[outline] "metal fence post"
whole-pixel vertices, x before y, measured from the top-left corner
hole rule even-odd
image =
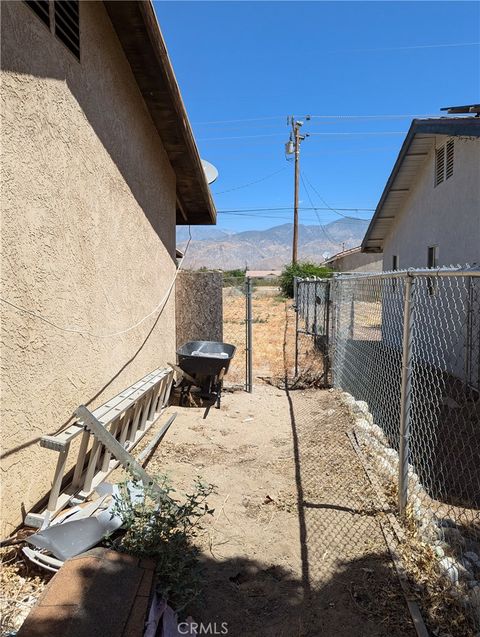
[[[294,364],[295,366],[294,372],[295,378],[298,374],[298,346],[299,324],[299,313],[300,309],[298,303],[298,291],[299,281],[295,276],[294,281],[295,303],[294,307],[295,313],[295,362]]]
[[[401,381],[399,437],[399,459],[398,504],[400,515],[404,515],[406,507],[408,494],[408,475],[411,411],[412,354],[413,344],[414,310],[414,277],[407,272],[404,295],[403,341]]]
[[[327,280],[325,284],[324,316],[325,347],[324,350],[324,371],[325,385],[329,385],[330,365],[330,322],[331,300],[331,281]]]
[[[253,390],[253,339],[252,326],[253,322],[252,305],[252,282],[250,277],[246,277],[246,282],[246,390],[251,394]]]

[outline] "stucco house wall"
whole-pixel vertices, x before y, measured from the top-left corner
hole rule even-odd
[[[392,270],[393,254],[398,256],[398,269],[427,268],[428,247],[437,246],[438,266],[480,265],[480,140],[454,137],[455,151],[454,171],[451,177],[434,188],[435,149],[430,152],[408,198],[384,239],[383,270]],[[478,314],[480,291],[477,281],[464,278],[449,281],[444,279],[433,283],[434,291],[430,293],[428,276],[416,280],[415,315],[416,342],[414,356],[418,362],[449,373],[474,387],[480,387],[480,347]],[[394,319],[402,314],[403,299],[397,298],[383,304],[383,341],[399,349],[402,342],[402,324]],[[437,135],[434,148],[444,145],[449,137]]]
[[[2,147],[3,155],[2,298],[47,318],[59,326],[75,327],[101,335],[124,330],[152,311],[165,294],[175,272],[175,176],[102,2],[80,2],[81,62],[76,59],[23,2],[2,2]],[[1,431],[2,536],[21,522],[22,516],[49,488],[56,454],[38,446],[39,438],[64,426],[80,403],[94,408],[157,367],[173,359],[175,348],[175,311],[173,294],[160,317],[156,314],[125,335],[105,338],[65,332],[3,303]]]
[[[428,246],[437,246],[438,258],[438,265],[480,264],[480,140],[454,137],[455,153],[453,176],[434,187],[435,149],[430,152],[401,211],[397,216],[384,242],[383,259],[383,270],[392,270],[392,255],[398,255],[398,269],[413,267],[426,268]],[[436,149],[446,143],[447,137],[439,134],[434,141]]]
[[[336,272],[378,272],[382,270],[382,259],[378,254],[372,253],[363,253],[359,251],[348,254],[327,260],[326,264]]]

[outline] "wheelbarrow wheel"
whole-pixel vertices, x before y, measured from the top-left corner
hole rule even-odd
[[[217,385],[216,390],[217,397],[216,400],[216,408],[219,409],[220,409],[221,405],[221,396],[222,386],[223,384],[221,380]]]

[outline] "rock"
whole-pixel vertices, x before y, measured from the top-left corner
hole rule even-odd
[[[480,622],[480,585],[471,589],[468,594],[468,600],[475,612],[476,616],[478,622]]]
[[[365,415],[370,414],[368,405],[365,401],[357,400],[359,401],[355,401],[353,410],[358,413],[361,413]]]
[[[452,557],[446,556],[439,560],[438,566],[442,574],[449,579],[452,584],[457,585],[459,581],[459,572],[456,561]]]
[[[356,403],[354,397],[350,394],[344,391],[341,395],[342,401],[345,405],[353,407]]]
[[[456,528],[456,523],[450,518],[440,518],[438,521],[438,525],[441,527]]]
[[[442,404],[446,406],[450,409],[458,409],[461,407],[460,406],[455,400],[448,396],[442,398],[441,403]]]
[[[476,553],[472,551],[466,551],[463,556],[473,564],[477,566],[480,566],[480,559],[477,553]]]
[[[457,528],[448,527],[444,527],[439,523],[442,521],[438,521],[439,526],[441,527],[440,530],[446,542],[450,545],[456,547],[463,547],[465,543],[465,540],[460,532]]]
[[[435,546],[434,551],[435,555],[440,558],[443,558],[445,555],[445,553],[442,547],[440,546]]]

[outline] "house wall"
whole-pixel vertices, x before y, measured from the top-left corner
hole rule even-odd
[[[80,2],[81,58],[80,64],[23,2],[2,2],[2,149],[3,153],[2,298],[42,315],[60,326],[74,326],[98,334],[113,333],[127,328],[152,311],[164,295],[175,272],[175,176],[102,2]],[[67,425],[75,408],[82,403],[94,408],[175,356],[175,314],[173,293],[159,318],[157,313],[127,334],[106,338],[65,332],[2,303],[2,466],[2,535],[12,531],[22,517],[49,489],[57,454],[39,446],[38,439]]]
[[[382,270],[382,258],[378,254],[357,252],[336,259],[327,265],[337,272],[378,272]]]
[[[223,298],[222,294],[223,274],[219,271],[180,271],[176,283],[176,342],[178,347],[189,341],[198,340],[223,341]]]
[[[399,269],[411,267],[427,268],[427,250],[429,246],[438,246],[438,265],[480,264],[480,140],[455,138],[454,175],[434,188],[434,150],[430,153],[423,165],[422,171],[401,212],[397,217],[384,243],[383,262],[383,270],[392,270],[392,255],[398,255]],[[439,135],[436,139],[436,147],[442,146],[448,138]]]

